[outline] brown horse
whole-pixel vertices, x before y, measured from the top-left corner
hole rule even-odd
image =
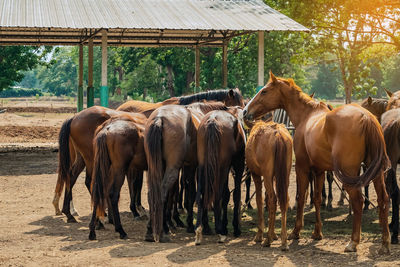
[[[144,125],[147,119],[144,115],[136,113],[113,116],[102,124],[96,131],[93,144],[94,148],[93,176],[91,185],[92,191],[93,215],[89,226],[90,230],[89,239],[92,240],[96,239],[95,227],[96,217],[103,217],[108,199],[111,207],[115,231],[119,233],[122,240],[128,237],[123,229],[121,224],[118,205],[120,191],[125,179],[125,175],[132,177],[129,173],[143,172],[147,167],[143,144]],[[129,186],[130,191],[133,189]]]
[[[386,109],[387,110],[398,108],[400,108],[400,91],[397,91],[393,93],[390,91],[386,89],[385,90],[389,98],[388,103]]]
[[[198,185],[196,198],[198,207],[198,211],[196,227],[196,239],[195,244],[198,245],[202,242],[202,227],[204,220],[204,211],[213,205],[215,221],[215,230],[219,237],[219,242],[225,242],[227,233],[227,205],[229,201],[230,195],[228,184],[228,178],[231,167],[233,169],[235,186],[233,195],[234,203],[234,214],[233,218],[234,236],[236,237],[241,234],[239,222],[241,191],[241,180],[244,169],[244,152],[246,139],[243,128],[236,117],[227,111],[218,110],[210,112],[202,119],[198,129],[197,142],[198,169],[197,171]],[[221,208],[223,212],[221,221]]]
[[[333,170],[350,196],[352,206],[354,213],[352,238],[344,251],[356,251],[356,247],[360,241],[363,198],[361,192],[361,187],[373,181],[378,198],[379,212],[379,221],[382,228],[382,237],[383,241],[381,252],[389,252],[389,229],[387,224],[388,218],[388,197],[384,183],[384,171],[389,165],[382,130],[376,118],[367,110],[357,105],[351,104],[342,106],[330,111],[325,103],[315,101],[306,94],[290,79],[277,78],[270,72],[270,79],[267,85],[248,103],[243,112],[244,117],[250,120],[259,117],[273,109],[282,108],[287,112],[296,129],[294,137],[294,148],[296,159],[296,174],[298,193],[298,202],[296,224],[294,229],[289,238],[298,240],[303,223],[304,198],[308,182],[308,175],[312,169],[316,175],[315,201],[316,218],[315,229],[311,237],[318,240],[322,238],[320,210],[322,185],[325,170]],[[363,175],[358,176],[362,161],[366,163],[367,169]]]
[[[168,194],[178,181],[180,169],[185,165],[190,165],[192,166],[196,164],[195,155],[189,153],[195,150],[196,131],[190,113],[185,107],[176,105],[166,105],[155,110],[147,120],[144,141],[145,152],[149,169],[148,174],[148,187],[149,191],[148,196],[150,212],[150,218],[147,229],[146,238],[147,241],[156,241],[165,242],[169,239],[165,234],[169,233],[166,224],[167,206],[166,208]],[[164,225],[164,232],[162,228]]]
[[[59,207],[59,200],[65,183],[66,184],[65,197],[62,211],[67,217],[67,222],[76,222],[75,218],[71,215],[72,197],[72,189],[79,175],[86,166],[86,178],[85,183],[89,191],[92,171],[93,159],[94,154],[92,145],[95,129],[111,116],[122,113],[119,111],[134,111],[141,112],[148,117],[151,113],[160,103],[164,105],[170,104],[176,101],[183,105],[204,99],[222,101],[227,105],[243,105],[243,98],[238,88],[227,90],[217,90],[199,93],[194,95],[170,99],[156,104],[133,100],[126,103],[120,106],[117,111],[100,107],[92,107],[80,112],[64,123],[60,131],[59,138],[59,169],[58,176],[53,204],[57,215],[61,214]],[[136,205],[142,211],[140,191],[141,192],[143,173],[138,173],[139,177],[135,180],[136,182],[134,194],[131,198],[131,208],[135,218],[140,216],[136,209]]]
[[[385,99],[376,99],[369,97],[365,99],[364,99],[361,104],[362,107],[368,110],[374,115],[375,115],[379,122],[381,121],[381,117],[382,115],[386,110],[388,103],[389,102]]]
[[[391,167],[387,173],[386,184],[388,192],[392,199],[392,221],[390,227],[392,231],[391,242],[393,245],[398,243],[399,215],[399,188],[397,182],[396,175],[397,165],[400,161],[400,109],[398,108],[396,109],[392,109],[384,113],[381,120],[386,144],[387,153],[391,163]]]
[[[254,126],[251,131],[246,147],[246,163],[252,175],[255,186],[258,215],[258,231],[255,238],[255,242],[261,242],[263,238],[264,227],[264,214],[261,175],[264,179],[264,185],[268,198],[268,232],[267,237],[261,245],[269,247],[276,235],[274,231],[276,207],[276,201],[278,196],[281,212],[282,230],[281,232],[282,250],[288,250],[286,224],[286,217],[288,206],[288,193],[289,179],[292,161],[292,150],[293,142],[290,134],[284,125],[271,122],[266,123],[259,120]],[[274,176],[276,183],[276,195],[274,191],[273,184]]]

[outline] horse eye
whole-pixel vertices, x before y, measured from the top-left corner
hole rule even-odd
[[[262,90],[261,93],[262,95],[263,93],[263,95],[267,93],[267,91],[266,90]]]

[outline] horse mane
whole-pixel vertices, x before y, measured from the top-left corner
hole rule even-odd
[[[232,90],[234,98],[239,101],[243,98],[239,90],[235,89],[219,89],[217,90],[212,90],[204,92],[197,93],[192,95],[184,96],[179,97],[179,105],[186,105],[190,104],[194,102],[198,102],[202,100],[208,100],[223,101],[227,96],[230,90]]]
[[[311,97],[307,94],[303,92],[301,88],[296,84],[292,78],[289,78],[287,79],[279,77],[278,79],[284,82],[288,85],[290,86],[290,88],[294,89],[294,91],[298,96],[301,102],[305,103],[304,104],[312,106],[313,108],[317,108],[330,109],[328,105],[326,103],[319,101],[317,101]]]
[[[216,110],[225,110],[229,109],[225,106],[225,104],[221,102],[213,101],[208,102],[202,101],[204,102],[197,102],[187,105],[186,107],[190,109],[194,109],[199,111],[205,114],[211,111]]]

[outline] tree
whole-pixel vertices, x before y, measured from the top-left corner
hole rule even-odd
[[[340,82],[340,73],[337,65],[323,63],[318,66],[318,70],[316,79],[311,82],[311,91],[316,93],[316,96],[321,98],[332,99],[336,98],[336,94],[338,93],[338,89]]]
[[[0,46],[0,91],[22,80],[24,76],[23,72],[32,69],[43,61],[40,61],[50,52],[51,48],[47,47],[41,48],[26,46]]]

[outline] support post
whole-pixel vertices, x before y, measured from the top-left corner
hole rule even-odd
[[[195,49],[195,83],[196,91],[200,86],[200,50],[198,46],[196,46]]]
[[[87,98],[87,108],[92,107],[94,104],[94,97],[93,78],[93,40],[94,39],[90,38],[88,44],[89,44],[88,49],[88,79]]]
[[[102,33],[102,64],[101,79],[100,98],[100,102],[101,106],[106,107],[108,107],[108,98],[109,92],[107,84],[107,30],[103,28]]]
[[[79,61],[78,80],[78,92],[77,107],[77,111],[79,112],[83,110],[83,44],[80,44],[79,47]]]
[[[228,73],[227,66],[227,48],[228,42],[226,41],[224,41],[223,48],[222,68],[222,76],[223,82],[222,86],[223,88],[227,88],[227,71]]]
[[[257,92],[265,85],[264,82],[264,33],[263,31],[259,31],[258,34],[258,81]]]

